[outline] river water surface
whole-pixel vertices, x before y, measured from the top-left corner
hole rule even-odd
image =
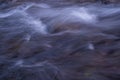
[[[116,6],[112,4],[108,5],[103,5],[98,3],[90,4],[89,3],[85,4],[75,4],[77,5],[71,4],[60,3],[60,5],[55,4],[41,3],[25,2],[8,8],[1,9],[0,12],[0,80],[120,80],[120,6]]]

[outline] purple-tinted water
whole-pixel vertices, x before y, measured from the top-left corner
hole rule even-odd
[[[120,80],[120,23],[120,7],[112,5],[90,4],[76,4],[78,5],[71,4],[61,5],[62,3],[58,6],[52,4],[44,3],[40,3],[26,2],[21,4],[0,10],[0,80]]]

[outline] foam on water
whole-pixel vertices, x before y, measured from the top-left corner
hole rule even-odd
[[[48,8],[47,4],[41,4],[29,3],[31,4],[27,3],[28,4],[24,4],[17,7],[16,9],[8,11],[9,12],[4,13],[0,13],[0,18],[4,18],[12,16],[16,14],[18,14],[19,16],[19,14],[23,16],[24,17],[20,19],[26,22],[26,23],[32,27],[35,31],[45,34],[47,33],[46,30],[46,25],[42,23],[43,22],[39,19],[40,20],[36,19],[33,19],[35,18],[31,16],[25,12],[26,10],[33,6],[37,6],[45,8]]]
[[[93,50],[95,50],[95,48],[93,44],[91,43],[88,44],[88,49]]]
[[[25,3],[21,5],[20,5],[15,8],[12,9],[14,10],[9,10],[9,11],[2,13],[1,11],[0,16],[0,18],[5,18],[19,13],[19,14],[23,15],[23,16],[22,20],[26,22],[26,23],[31,26],[30,27],[34,29],[34,30],[43,34],[47,34],[48,33],[47,30],[48,27],[46,26],[52,26],[56,23],[60,23],[62,24],[76,22],[81,22],[86,24],[91,23],[89,24],[94,24],[98,25],[98,23],[100,27],[102,26],[106,27],[108,26],[109,29],[109,25],[113,24],[111,25],[114,26],[112,25],[118,22],[113,23],[115,22],[114,21],[109,24],[107,23],[110,21],[105,21],[101,22],[99,19],[99,16],[105,17],[108,16],[113,15],[120,12],[120,9],[118,8],[109,8],[111,9],[105,8],[100,8],[102,9],[98,10],[99,7],[89,7],[91,8],[87,7],[83,7],[79,6],[75,7],[76,6],[71,7],[57,8],[53,8],[48,5],[44,3],[36,4],[38,3]],[[52,19],[48,22],[44,21],[46,23],[43,23],[42,19],[47,20]],[[33,10],[32,7],[35,7],[33,6],[37,7],[37,10],[33,8]],[[27,10],[31,10],[33,11],[31,12]],[[105,23],[106,25],[104,25]]]
[[[47,26],[45,24],[44,25],[40,19],[38,20],[39,19],[34,19],[34,17],[33,17],[28,14],[24,12],[24,16],[25,16],[23,20],[27,23],[29,24],[27,25],[30,25],[34,30],[43,34],[47,34]]]
[[[16,7],[15,9],[8,11],[4,13],[0,13],[0,18],[3,18],[8,17],[16,13],[17,12],[24,12],[28,9],[33,6],[36,6],[42,8],[50,8],[50,6],[44,3],[36,4],[38,3],[25,3],[21,5]]]
[[[82,8],[79,10],[73,11],[70,13],[71,15],[76,17],[83,21],[88,22],[89,24],[89,22],[93,23],[97,21],[97,18],[95,14],[91,14],[85,9],[87,8]]]

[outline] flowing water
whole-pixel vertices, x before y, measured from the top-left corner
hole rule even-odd
[[[44,3],[24,2],[24,3],[0,10],[0,80],[120,80],[120,6],[110,5],[103,5],[98,3],[90,4],[67,4],[61,5],[62,3],[59,5]]]

